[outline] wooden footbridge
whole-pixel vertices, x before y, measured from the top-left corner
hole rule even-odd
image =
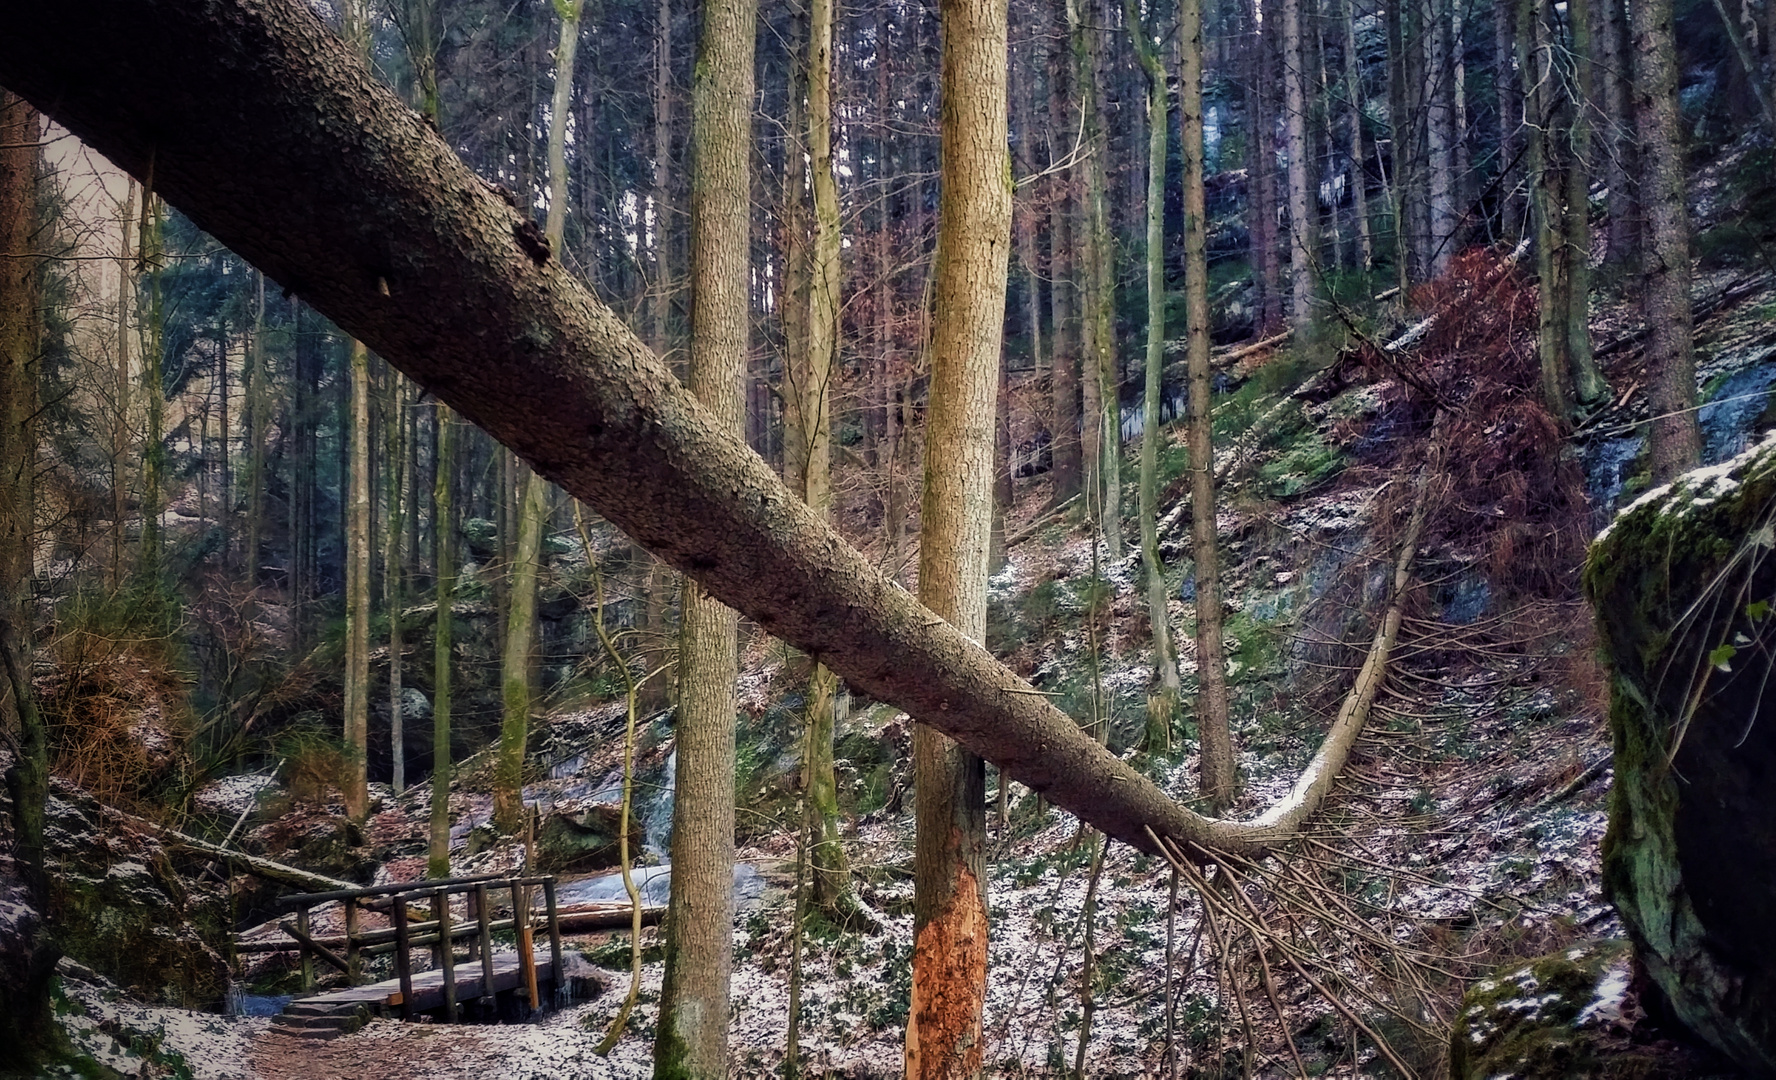
[[[468,1007],[482,1015],[521,1018],[551,1002],[566,1000],[570,982],[565,973],[561,938],[565,920],[578,929],[630,926],[633,918],[629,904],[584,905],[565,915],[557,905],[555,877],[493,874],[281,896],[277,904],[294,915],[278,922],[284,939],[237,941],[238,952],[299,951],[303,995],[291,1001],[277,1023],[283,1027],[326,1036],[351,1031],[374,1015],[413,1019],[424,1013],[449,1023],[462,1019]],[[337,903],[343,906],[343,933],[314,933],[314,909]],[[394,977],[366,983],[362,970],[366,958],[393,953]],[[316,961],[344,974],[346,986],[314,995]],[[430,950],[430,970],[414,971],[415,949]],[[658,909],[643,909],[644,922],[658,921]],[[511,940],[513,947],[498,950],[495,935]],[[540,919],[535,900],[539,890],[542,900]],[[539,950],[538,932],[547,946]]]

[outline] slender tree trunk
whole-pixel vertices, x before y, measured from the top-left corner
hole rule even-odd
[[[34,256],[43,246],[38,231],[38,170],[41,123],[39,113],[25,101],[0,88],[0,619],[18,627],[17,651],[22,658],[31,629],[30,605],[35,525],[34,480],[38,466],[36,423],[40,380],[41,299],[39,262]],[[21,710],[30,704],[28,676],[19,695],[10,697],[0,682],[0,731],[17,731]],[[42,839],[40,819],[35,836],[17,836],[28,865],[32,854],[27,845],[35,844],[36,867],[41,868]],[[28,756],[20,764],[26,771],[35,768]],[[20,804],[14,814],[29,810],[29,804]],[[33,785],[42,778],[26,778]],[[41,815],[40,797],[35,812]]]
[[[1364,103],[1358,59],[1358,45],[1355,28],[1355,0],[1343,0],[1343,83],[1349,107],[1348,150],[1358,256],[1365,279],[1373,270],[1373,247],[1368,209],[1365,158],[1363,146],[1363,117]]]
[[[409,479],[404,475],[406,395],[401,375],[390,367],[388,371],[387,415],[385,419],[385,443],[387,450],[385,489],[387,502],[384,553],[384,589],[386,617],[389,623],[389,680],[391,784],[397,795],[406,788],[403,702],[403,632],[400,613],[404,600],[402,581],[404,569],[402,546],[405,532],[404,483]]]
[[[1628,0],[1602,0],[1598,55],[1602,78],[1602,97],[1599,110],[1604,122],[1601,145],[1608,198],[1606,261],[1616,267],[1632,267],[1638,262],[1640,211],[1637,196],[1637,142],[1631,94],[1633,49],[1628,14]]]
[[[523,826],[523,762],[527,747],[541,544],[548,514],[547,482],[538,474],[525,469],[526,477],[511,484],[520,501],[508,520],[515,520],[518,536],[510,555],[505,630],[502,653],[502,718],[499,755],[494,790],[496,827],[513,834]],[[544,237],[555,252],[563,248],[567,195],[565,139],[579,33],[581,8],[578,0],[561,0],[557,8],[561,18],[547,149],[548,203]]]
[[[1107,196],[1107,163],[1109,144],[1103,111],[1104,78],[1101,42],[1102,20],[1094,16],[1096,5],[1082,14],[1079,0],[1068,0],[1067,9],[1074,46],[1076,79],[1088,158],[1083,163],[1085,187],[1080,208],[1084,237],[1080,245],[1083,258],[1080,334],[1082,349],[1082,470],[1091,510],[1096,513],[1098,530],[1112,559],[1121,558],[1120,507],[1120,432],[1112,308],[1113,290]]]
[[[139,230],[141,258],[149,277],[149,305],[143,328],[143,374],[146,421],[142,453],[142,524],[137,567],[138,577],[145,582],[159,582],[162,571],[162,516],[164,509],[164,402],[163,363],[164,317],[162,287],[164,265],[162,208],[150,174],[144,183],[143,216]]]
[[[1014,201],[1014,222],[1018,257],[1027,285],[1025,312],[1032,368],[1039,373],[1046,367],[1042,330],[1042,274],[1038,251],[1039,216],[1032,204],[1035,192],[1024,186],[1024,199]],[[1029,178],[1035,173],[1035,133],[1031,84],[1036,66],[1028,44],[1022,54],[1023,63],[1008,62],[1008,75],[1015,125],[1016,171],[1019,178]]]
[[[1275,120],[1276,110],[1275,11],[1264,7],[1264,0],[1255,0],[1254,15],[1268,11],[1272,18],[1259,20],[1254,29],[1254,72],[1250,109],[1255,157],[1249,170],[1250,198],[1250,233],[1258,292],[1255,336],[1265,337],[1281,322],[1283,314],[1283,294],[1281,286],[1281,263],[1277,233],[1279,204],[1277,184]]]
[[[453,765],[451,744],[453,655],[453,598],[456,574],[454,498],[455,460],[454,422],[449,407],[440,402],[435,409],[436,462],[433,491],[434,523],[433,533],[436,612],[435,619],[433,665],[433,766],[429,823],[428,876],[436,878],[450,876],[450,823],[449,798]]]
[[[808,157],[811,165],[814,224],[807,301],[806,368],[799,382],[799,429],[790,436],[801,441],[804,467],[801,496],[823,518],[831,516],[831,400],[840,325],[840,215],[833,158],[832,51],[834,0],[810,0],[807,61],[808,96]],[[815,901],[838,922],[848,921],[858,907],[850,892],[848,864],[839,837],[839,821],[833,751],[837,679],[818,661],[811,678],[806,711],[808,758],[805,764],[805,793],[813,828],[810,853]]]
[[[1516,6],[1509,0],[1494,3],[1494,84],[1498,104],[1497,163],[1498,218],[1500,235],[1508,243],[1514,243],[1522,231],[1524,216],[1517,191],[1521,183],[1520,134],[1523,128],[1523,96],[1519,80],[1516,23]]]
[[[369,454],[370,398],[369,355],[363,344],[354,338],[350,343],[349,364],[351,391],[350,468],[346,556],[346,624],[344,730],[349,769],[345,799],[349,817],[362,823],[368,813],[367,771],[369,668],[371,483]]]
[[[991,519],[994,402],[999,371],[1012,208],[1007,147],[1007,8],[1005,0],[942,0],[942,181],[919,581],[920,598],[930,609],[976,642],[985,639],[988,543]],[[916,817],[913,980],[905,1057],[907,1077],[934,1080],[981,1075],[983,1050],[982,1015],[986,988],[988,919],[984,863],[985,819],[983,762],[939,733],[922,725],[914,730]]]
[[[1569,130],[1565,199],[1565,254],[1566,302],[1561,329],[1576,398],[1575,405],[1585,413],[1607,402],[1609,389],[1595,361],[1590,330],[1589,310],[1591,233],[1589,222],[1589,189],[1594,166],[1592,150],[1592,119],[1595,109],[1595,66],[1589,0],[1568,0],[1567,18],[1571,53]]]
[[[1442,277],[1454,253],[1457,218],[1456,191],[1455,133],[1449,13],[1442,6],[1442,0],[1424,0],[1422,7],[1427,62],[1424,70],[1423,99],[1426,104],[1428,195],[1431,255],[1427,273],[1430,278]]]
[[[687,578],[683,597],[671,879],[665,950],[665,969],[655,1047],[655,1077],[720,1078],[726,1073],[733,916],[735,701],[737,630],[736,615]],[[689,386],[720,430],[737,438],[743,433],[744,401],[741,389],[749,338],[750,119],[753,95],[756,0],[709,0],[704,7],[704,23],[692,91],[691,288],[692,319]]]
[[[517,834],[523,826],[523,765],[528,743],[529,720],[532,705],[531,666],[541,542],[546,516],[546,481],[528,469],[520,485],[521,501],[513,514],[520,530],[512,555],[501,666],[502,717],[494,785],[494,825],[505,834]]]
[[[1405,10],[1409,0],[1388,0],[1385,9],[1385,25],[1388,49],[1388,78],[1391,172],[1390,207],[1393,219],[1395,279],[1399,307],[1403,312],[1408,304],[1413,270],[1411,208],[1415,171],[1414,132],[1407,92],[1408,74]]]
[[[1053,418],[1051,432],[1053,502],[1058,505],[1080,493],[1083,482],[1080,375],[1079,291],[1076,280],[1078,262],[1073,234],[1075,190],[1071,169],[1047,181],[1055,188],[1049,211],[1050,232],[1051,380]],[[1069,92],[1069,45],[1057,36],[1051,39],[1047,60],[1050,92],[1047,135],[1051,167],[1071,154],[1074,130]]]
[[[369,353],[363,344],[354,337],[350,342],[348,359],[350,378],[349,402],[350,422],[343,429],[350,432],[349,498],[342,483],[342,498],[346,503],[345,585],[346,633],[344,687],[344,739],[349,760],[345,801],[349,817],[360,823],[368,816],[367,764],[368,740],[371,525],[370,394]],[[369,51],[368,7],[363,0],[348,0],[345,6],[345,37],[362,56]]]
[[[1231,804],[1237,779],[1230,732],[1222,627],[1222,607],[1213,475],[1209,316],[1206,247],[1206,207],[1204,187],[1202,87],[1204,77],[1201,0],[1180,0],[1181,69],[1180,102],[1184,172],[1183,189],[1187,332],[1188,406],[1187,434],[1191,484],[1197,656],[1197,721],[1200,743],[1200,784],[1214,814]]]
[[[1316,204],[1310,180],[1305,73],[1301,18],[1301,0],[1282,0],[1283,76],[1285,95],[1285,126],[1288,166],[1291,303],[1291,322],[1298,348],[1308,343],[1312,334],[1316,269],[1314,265]]]
[[[256,300],[251,345],[248,357],[246,404],[249,450],[248,524],[243,563],[243,579],[249,588],[256,587],[261,561],[260,551],[264,527],[264,492],[266,481],[266,417],[267,375],[265,367],[264,337],[265,293],[263,273],[256,274]]]
[[[1164,220],[1166,165],[1168,157],[1168,84],[1160,57],[1132,0],[1124,0],[1125,20],[1148,79],[1148,181],[1146,225],[1147,327],[1139,485],[1140,532],[1157,688],[1150,695],[1148,705],[1148,742],[1150,751],[1168,746],[1181,685],[1167,610],[1169,598],[1158,543],[1158,448],[1165,439],[1160,416],[1167,294],[1165,276]],[[1201,106],[1199,86],[1195,99],[1196,115],[1184,111],[1183,129],[1187,139],[1194,123],[1199,140],[1194,151],[1188,142],[1184,143],[1186,231],[1191,229],[1189,172],[1193,166],[1198,169],[1197,192],[1201,195]],[[1185,44],[1186,54],[1193,47],[1201,60],[1200,9],[1193,43]],[[1192,100],[1187,86],[1181,92],[1181,108],[1188,110]],[[1201,238],[1200,206],[1195,225]]]
[[[126,496],[128,485],[124,466],[131,428],[130,407],[131,403],[130,318],[135,302],[137,268],[132,257],[132,229],[135,224],[134,202],[136,185],[134,179],[126,177],[126,198],[119,222],[121,237],[118,271],[119,279],[116,336],[116,380],[111,452],[112,514],[112,540],[110,574],[110,586],[114,592],[122,588],[127,508]]]
[[[1678,73],[1672,0],[1644,0],[1635,7],[1635,102],[1641,146],[1640,195],[1646,215],[1642,260],[1641,307],[1648,330],[1645,351],[1652,417],[1651,442],[1653,481],[1661,484],[1700,463],[1700,435],[1694,408],[1696,402],[1690,288],[1690,224],[1687,210],[1682,127],[1678,106]]]

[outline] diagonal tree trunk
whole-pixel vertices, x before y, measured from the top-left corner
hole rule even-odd
[[[1159,853],[1148,830],[1190,848],[1256,854],[1287,840],[1322,799],[1337,760],[1322,760],[1290,799],[1250,822],[1211,820],[1175,803],[972,641],[911,598],[795,498],[717,414],[699,401],[565,268],[524,241],[528,225],[306,8],[292,0],[168,0],[156,6],[114,0],[95,21],[88,10],[37,4],[18,10],[0,41],[0,82],[41,105],[86,143],[137,175],[156,160],[166,194],[209,233],[316,306],[664,559],[798,648],[820,655],[858,691],[907,710],[1050,800],[1140,851]],[[742,126],[750,93],[732,106]],[[726,352],[743,354],[743,335]]]

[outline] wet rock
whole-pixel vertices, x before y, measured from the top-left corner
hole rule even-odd
[[[1670,486],[1650,492],[1623,513],[1593,547],[1584,577],[1613,676],[1610,714],[1616,779],[1603,855],[1605,892],[1618,908],[1637,955],[1681,1022],[1744,1067],[1760,1074],[1776,1073],[1776,889],[1776,786],[1776,694],[1769,693],[1776,584],[1771,507],[1776,504],[1776,438],[1768,438],[1733,461],[1689,473]]]
[[[537,866],[546,874],[609,868],[620,864],[621,806],[601,803],[570,811],[556,810],[543,815],[536,836]],[[632,857],[643,850],[644,836],[641,821],[632,813],[630,822],[629,847]]]

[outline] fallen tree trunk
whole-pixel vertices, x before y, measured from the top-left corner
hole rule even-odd
[[[819,657],[855,687],[942,731],[1048,799],[1137,849],[1157,853],[1148,830],[1194,848],[1255,853],[1282,837],[1278,825],[1216,821],[1192,812],[1109,752],[1022,680],[888,579],[793,495],[743,442],[728,435],[621,321],[553,257],[535,224],[471,171],[306,5],[292,0],[100,0],[82,5],[10,1],[0,42],[0,82],[27,98],[111,160],[141,178],[205,229],[654,552],[783,640]]]

